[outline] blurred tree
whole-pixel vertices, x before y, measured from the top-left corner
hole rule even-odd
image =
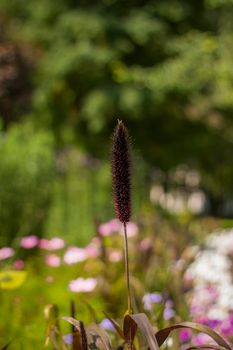
[[[21,115],[28,111],[30,102],[30,93],[29,70],[29,62],[26,61],[21,52],[14,44],[3,41],[2,42],[0,38],[0,114],[2,117],[5,130],[11,122],[16,121],[19,117]]]
[[[30,43],[37,49],[37,66],[34,77],[33,117],[36,125],[51,128],[59,144],[74,141],[96,156],[103,156],[108,152],[106,143],[117,117],[124,119],[132,131],[133,136],[145,159],[167,172],[178,164],[186,164],[201,171],[205,190],[210,193],[214,201],[233,194],[233,168],[231,164],[231,156],[233,149],[233,76],[232,71],[233,49],[232,43],[233,35],[233,0],[142,0],[132,1],[118,0],[86,1],[62,0],[32,0],[23,2],[2,0],[1,5],[2,15],[7,27],[7,34],[12,40]]]
[[[51,188],[53,183],[54,169],[54,162],[53,141],[50,134],[44,131],[34,132],[33,128],[29,125],[19,124],[10,128],[7,133],[1,131],[0,138],[0,224],[1,229],[0,236],[0,246],[11,244],[17,236],[31,234],[42,235],[42,228],[45,223],[51,198]]]

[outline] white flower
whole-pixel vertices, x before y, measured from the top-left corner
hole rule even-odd
[[[97,280],[94,278],[78,278],[74,280],[72,280],[70,281],[69,286],[70,291],[75,292],[90,292],[95,289],[95,288],[97,284]]]

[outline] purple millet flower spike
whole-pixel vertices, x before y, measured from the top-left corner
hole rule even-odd
[[[121,222],[126,223],[130,220],[131,212],[131,186],[130,177],[131,173],[130,150],[130,145],[128,132],[122,121],[118,121],[118,124],[115,129],[113,134],[112,159],[112,183],[113,187],[114,203],[116,215]]]

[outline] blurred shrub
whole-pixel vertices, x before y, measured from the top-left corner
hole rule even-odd
[[[28,234],[34,232],[40,235],[42,230],[50,200],[51,191],[50,191],[53,172],[53,145],[51,137],[47,132],[41,131],[35,133],[30,125],[20,124],[11,128],[7,134],[2,132],[0,139],[0,233],[0,244],[9,244],[16,236]]]
[[[45,230],[45,235],[49,237],[56,235],[63,237],[71,244],[85,245],[96,232],[96,227],[99,222],[103,222],[114,216],[114,208],[112,200],[111,179],[110,164],[106,161],[102,161],[85,154],[75,147],[67,147],[56,154],[56,175],[54,178],[52,200],[49,210]],[[133,186],[135,190],[133,203],[133,214],[138,212],[148,199],[149,189],[146,183],[146,173],[147,175],[146,165],[141,158],[135,155],[135,163],[137,163],[137,172],[134,177]],[[144,186],[140,186],[143,182]]]

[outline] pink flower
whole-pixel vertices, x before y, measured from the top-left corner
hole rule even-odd
[[[20,260],[16,260],[13,265],[13,267],[17,270],[22,270],[24,268],[25,264],[23,260],[19,259]]]
[[[122,226],[121,222],[117,219],[113,219],[105,223],[99,225],[99,228],[98,228],[100,235],[105,236],[109,236],[113,234],[115,232],[119,232]]]
[[[50,250],[55,250],[62,249],[64,247],[65,243],[63,239],[56,237],[53,238],[49,240],[47,239],[41,239],[39,245],[39,246],[41,249]]]
[[[128,237],[133,237],[137,235],[138,233],[138,226],[134,223],[132,222],[128,222],[130,223],[127,223],[127,231]]]
[[[131,222],[128,222],[127,225],[127,236],[129,237],[133,237],[137,235],[138,233],[138,227],[135,223]],[[121,235],[125,234],[124,233],[122,226],[121,227]]]
[[[80,262],[81,262],[87,259],[87,253],[85,249],[72,246],[73,247],[69,247],[65,253],[63,259],[66,264],[74,264]]]
[[[37,246],[39,242],[39,241],[38,237],[34,235],[29,235],[31,236],[26,236],[21,239],[20,243],[21,247],[23,247],[25,249],[31,249]]]
[[[113,250],[109,252],[108,257],[111,262],[117,262],[121,261],[123,256],[122,251],[118,250]]]
[[[4,247],[0,249],[0,260],[4,260],[9,258],[13,256],[15,253],[14,249],[9,247]]]
[[[98,228],[100,235],[105,236],[110,236],[114,233],[116,232],[120,232],[123,236],[123,226],[121,222],[117,219],[113,219],[103,224],[99,225],[99,228]],[[138,234],[138,227],[135,223],[129,222],[127,224],[127,231],[128,237],[132,237]]]
[[[140,250],[143,251],[147,251],[153,247],[151,239],[147,237],[148,238],[144,238],[140,243]]]
[[[69,284],[69,287],[70,291],[75,292],[90,292],[95,289],[95,288],[97,284],[97,280],[94,278],[88,278],[86,279],[82,278],[78,278],[75,280],[71,280]]]
[[[85,251],[88,259],[89,258],[95,258],[99,256],[100,252],[100,242],[98,238],[94,238],[90,243],[90,244],[86,246]]]
[[[61,258],[58,256],[54,254],[50,254],[50,255],[45,256],[45,262],[48,266],[53,267],[59,267],[61,263]]]
[[[214,343],[213,342],[213,341],[211,337],[204,333],[200,333],[198,334],[194,336],[193,336],[192,340],[194,344],[194,345],[199,346],[206,344]]]
[[[232,320],[224,320],[224,321],[221,326],[221,332],[224,336],[229,338],[233,336],[233,325],[231,321]]]
[[[52,284],[54,281],[54,277],[50,275],[46,277],[46,281],[48,284]]]

